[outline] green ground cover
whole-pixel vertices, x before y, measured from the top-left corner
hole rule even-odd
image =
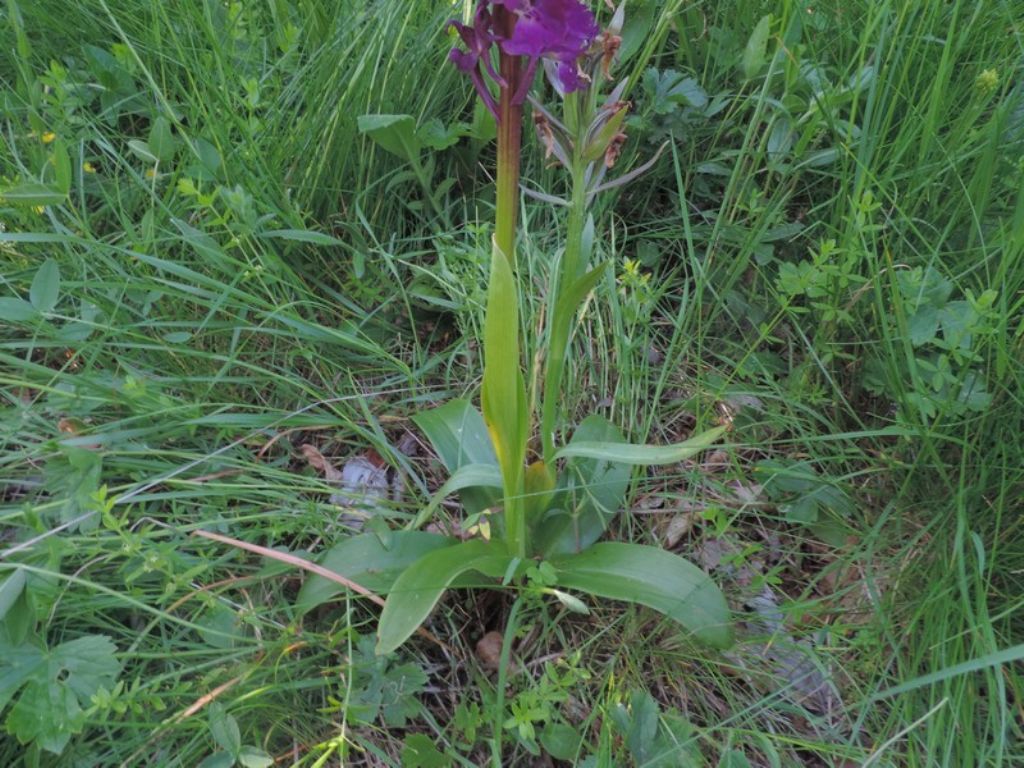
[[[645,608],[586,598],[587,614],[536,589],[510,618],[511,594],[453,591],[426,625],[436,642],[419,636],[384,658],[373,655],[378,606],[353,592],[302,604],[303,571],[194,533],[199,529],[289,554],[319,556],[364,526],[383,541],[422,510],[445,477],[412,417],[432,405],[477,394],[493,200],[493,130],[465,81],[447,62],[446,20],[465,8],[436,0],[174,0],[8,0],[0,9],[0,409],[0,766],[487,765],[500,732],[503,765],[684,766],[1024,766],[1024,312],[1024,8],[1012,1],[630,0],[620,66],[633,105],[624,157],[639,165],[667,146],[643,179],[601,198],[594,209],[596,250],[612,261],[580,319],[563,407],[572,414],[602,413],[634,441],[667,444],[719,423],[731,429],[716,448],[686,462],[634,473],[628,502],[608,538],[663,547],[703,566],[730,599],[738,641],[724,653],[686,640],[675,625]],[[520,262],[526,343],[534,350],[563,214],[546,202],[522,198]],[[410,114],[424,146],[421,163],[403,161],[360,132],[359,115]],[[336,477],[357,458],[378,469],[388,486],[371,510],[338,508]],[[529,188],[565,195],[564,177],[529,135],[522,176]],[[433,525],[459,528],[460,506],[441,505]]]

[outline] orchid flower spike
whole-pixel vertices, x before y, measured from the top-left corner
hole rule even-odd
[[[456,29],[467,50],[453,49],[449,58],[459,69],[470,75],[477,91],[490,110],[498,117],[496,100],[489,90],[484,74],[500,87],[512,89],[513,103],[522,104],[532,83],[538,63],[543,60],[557,90],[564,94],[587,88],[589,81],[578,65],[579,59],[586,54],[600,32],[592,12],[579,0],[479,0],[472,25],[466,25],[454,20],[449,24]],[[526,63],[518,83],[507,83],[498,75],[491,58],[491,48],[496,45],[500,56],[524,57]]]

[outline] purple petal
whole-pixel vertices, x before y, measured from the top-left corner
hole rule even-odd
[[[589,84],[589,79],[581,75],[580,71],[574,59],[573,61],[562,61],[558,63],[556,75],[559,82],[564,93],[570,93],[587,88]]]
[[[473,72],[476,68],[478,57],[472,53],[462,51],[456,48],[452,48],[449,53],[449,60],[461,71],[467,74]]]
[[[577,0],[534,0],[525,9],[521,10],[512,36],[502,44],[503,49],[511,55],[540,56],[553,55],[559,58],[579,57],[585,52],[599,31],[596,21],[587,7]]]

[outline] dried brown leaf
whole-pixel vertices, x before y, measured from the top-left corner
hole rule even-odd
[[[342,477],[342,473],[330,463],[314,445],[310,444],[303,444],[301,448],[302,453],[311,467],[323,473],[327,481],[336,483],[341,481]]]
[[[665,532],[665,543],[668,548],[675,547],[678,542],[692,530],[695,520],[695,515],[691,512],[685,512],[674,517],[669,523]]]

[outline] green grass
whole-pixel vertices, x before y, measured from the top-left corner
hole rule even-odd
[[[0,203],[0,297],[25,299],[44,260],[60,265],[60,296],[46,320],[0,317],[0,579],[20,565],[32,600],[9,610],[5,631],[52,649],[86,635],[107,635],[115,646],[122,685],[110,702],[84,700],[81,727],[60,757],[0,735],[0,765],[197,765],[217,750],[214,699],[239,723],[242,743],[262,748],[282,765],[400,765],[404,739],[421,732],[465,766],[482,764],[495,720],[495,681],[473,649],[486,630],[505,631],[511,602],[493,593],[458,593],[430,623],[450,653],[416,640],[373,677],[357,641],[375,630],[376,607],[346,598],[300,618],[292,607],[301,574],[189,534],[200,527],[265,546],[319,552],[348,534],[328,496],[334,490],[301,456],[308,442],[339,464],[372,448],[404,478],[405,492],[385,510],[393,526],[404,524],[442,480],[425,451],[409,457],[397,447],[418,408],[478,390],[493,146],[470,138],[438,154],[433,183],[456,179],[435,212],[403,165],[357,132],[358,114],[400,112],[424,121],[472,120],[471,90],[445,62],[447,3],[353,0],[344,13],[324,0],[254,3],[19,0],[0,9],[4,184],[55,176],[54,151],[63,145],[73,171],[68,200],[43,209]],[[794,702],[752,632],[727,657],[683,643],[649,611],[597,603],[590,618],[574,617],[556,604],[523,603],[516,655],[526,671],[510,677],[509,705],[535,703],[581,731],[599,766],[631,764],[613,713],[638,688],[690,723],[672,764],[751,765],[1024,766],[1024,406],[1024,68],[1024,13],[1013,2],[728,2],[710,4],[636,3],[635,17],[653,21],[624,70],[635,77],[629,151],[642,160],[672,141],[653,171],[596,208],[598,249],[615,263],[582,319],[565,410],[582,415],[599,409],[634,438],[666,443],[685,436],[696,421],[732,420],[720,466],[684,465],[640,477],[614,537],[663,545],[669,520],[702,509],[674,550],[699,560],[714,540],[748,552],[714,574],[742,614],[767,578],[785,619],[772,644],[805,639],[834,682],[836,711],[826,715]],[[557,240],[558,213],[524,201],[523,283],[543,292]],[[674,103],[660,113],[643,77],[649,66],[691,77],[721,109],[710,116]],[[795,522],[800,494],[764,461],[796,462],[841,515],[828,526]],[[366,698],[381,685],[417,679],[410,662],[426,674],[419,715],[366,718]],[[764,13],[773,13],[767,61],[748,78],[741,67],[749,36]],[[534,187],[558,192],[564,182],[531,140],[523,176]],[[155,165],[138,153],[160,115],[172,126],[178,148]],[[951,331],[930,332],[920,299],[935,295]],[[530,297],[524,336],[536,344],[540,301]],[[506,765],[530,764],[506,730]],[[986,396],[965,407],[958,395],[982,383]],[[637,259],[647,283],[628,277],[625,259]],[[736,492],[764,484],[757,500]],[[973,326],[951,344],[958,321]]]

